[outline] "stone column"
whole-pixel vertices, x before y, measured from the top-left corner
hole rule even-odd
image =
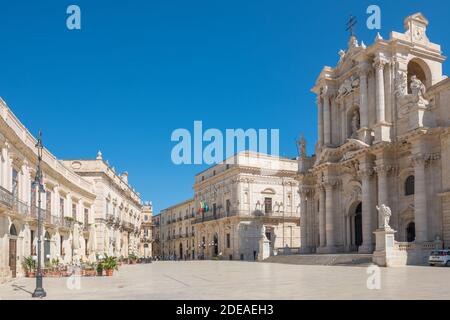
[[[376,161],[377,165],[375,169],[377,173],[378,179],[378,205],[380,206],[383,204],[387,206],[389,206],[389,194],[388,173],[391,171],[392,167],[384,163],[383,160],[378,160]]]
[[[372,193],[373,193],[371,180],[374,172],[371,163],[361,163],[361,167],[359,173],[361,177],[362,181],[362,230],[363,242],[358,251],[361,253],[373,253],[373,247],[372,234],[375,229],[373,225],[373,218],[372,216],[374,204],[372,202]]]
[[[334,205],[333,200],[334,184],[329,182],[325,184],[326,200],[325,208],[326,212],[325,217],[326,215],[326,252],[331,253],[335,251],[334,216],[334,209],[333,211]]]
[[[320,247],[322,248],[326,246],[326,210],[325,201],[326,197],[325,190],[323,186],[320,186],[319,193],[319,231]]]
[[[320,94],[317,98],[318,112],[318,133],[319,145],[322,146],[324,145],[324,127],[323,106],[322,100],[320,96]]]
[[[384,68],[386,61],[378,57],[374,64],[375,71],[376,85],[376,102],[377,120],[377,124],[375,127],[375,141],[376,143],[385,141],[390,142],[390,125],[386,121],[385,91],[384,74]]]
[[[421,154],[413,156],[412,161],[414,166],[415,178],[415,187],[414,202],[415,218],[416,238],[416,242],[423,242],[428,241],[427,209],[426,183],[425,170],[425,159],[424,155]]]
[[[324,88],[324,91],[322,95],[323,99],[323,108],[324,128],[324,145],[326,146],[330,146],[331,142],[331,118],[330,101],[330,97],[328,91],[330,89]]]
[[[380,123],[384,123],[385,121],[385,98],[384,75],[384,70],[385,62],[382,60],[377,60],[374,64],[375,69],[376,85],[376,98],[377,122]]]
[[[369,71],[369,65],[365,62],[360,65],[360,122],[361,120],[360,126],[361,128],[359,134],[359,138],[363,141],[369,145],[371,138],[369,127],[369,116],[368,93],[368,86],[367,75]]]
[[[307,227],[308,219],[307,221],[308,205],[307,207],[308,201],[308,191],[307,189],[303,187],[300,191],[301,203],[300,218],[301,248],[301,252],[304,253],[308,253],[307,236]]]

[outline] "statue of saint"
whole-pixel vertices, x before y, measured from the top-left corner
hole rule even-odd
[[[418,79],[416,75],[411,76],[411,82],[410,86],[411,92],[416,103],[417,102],[421,102],[426,103],[427,101],[424,97],[426,93],[426,88],[424,84]]]
[[[391,209],[385,205],[383,203],[381,206],[377,206],[377,210],[379,211],[379,228],[381,229],[390,230],[391,228],[389,224],[390,223],[390,219],[392,215]]]
[[[307,157],[306,146],[306,141],[303,135],[301,135],[299,140],[297,142],[299,150],[299,154],[301,158]]]
[[[353,112],[352,123],[352,132],[354,136],[360,128],[360,115],[358,110],[356,110]]]

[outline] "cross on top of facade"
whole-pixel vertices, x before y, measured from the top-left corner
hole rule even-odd
[[[355,35],[354,30],[357,23],[357,18],[354,16],[352,15],[351,14],[347,23],[347,27],[346,31],[350,32],[350,36],[354,36]]]

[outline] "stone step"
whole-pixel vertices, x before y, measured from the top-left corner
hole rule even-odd
[[[341,265],[344,266],[363,266],[372,264],[372,254],[308,254],[304,255],[283,255],[273,256],[263,261],[269,263],[293,264],[294,265],[312,265],[335,266]]]

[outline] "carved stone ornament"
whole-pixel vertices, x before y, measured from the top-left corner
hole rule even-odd
[[[355,89],[359,87],[360,83],[360,79],[352,75],[351,77],[345,80],[339,88],[338,93],[338,97],[341,97],[346,96],[352,93]]]

